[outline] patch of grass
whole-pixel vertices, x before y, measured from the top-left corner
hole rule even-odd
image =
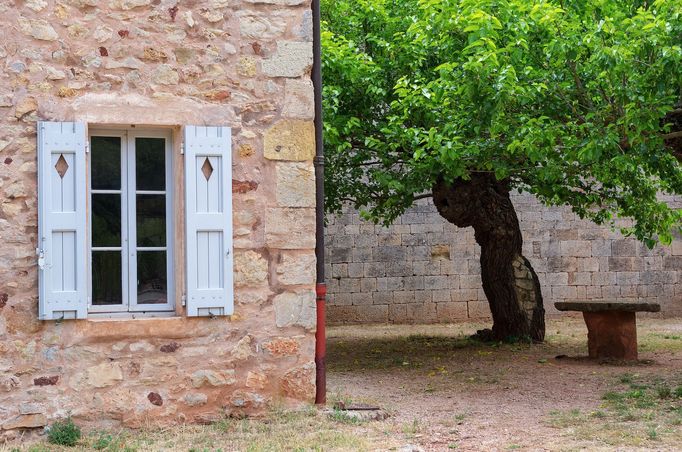
[[[639,343],[638,345],[641,350],[648,351],[656,351],[677,352],[682,351],[682,335],[673,334],[665,332],[650,332],[645,334],[639,339]]]
[[[81,429],[75,424],[71,418],[67,418],[67,419],[53,423],[49,428],[47,439],[49,443],[56,445],[71,447],[75,446],[81,438]]]
[[[569,411],[553,410],[549,412],[550,419],[549,423],[551,427],[558,428],[565,428],[572,427],[578,425],[582,425],[586,420],[585,416],[581,412],[579,409],[567,410]]]
[[[404,423],[402,427],[402,431],[405,435],[412,436],[416,435],[420,432],[422,427],[421,424],[418,419],[415,418],[411,423]]]
[[[622,374],[619,378],[620,383],[625,384],[631,384],[636,376],[630,373],[624,373],[626,374]]]
[[[563,429],[578,440],[596,441],[618,447],[660,447],[660,444],[682,444],[682,429],[676,426],[682,425],[682,397],[677,397],[672,384],[661,377],[643,377],[636,374],[624,374],[616,377],[617,381],[615,388],[603,394],[600,409],[590,413],[587,418],[575,410],[550,412],[548,423],[552,426]],[[598,418],[598,422],[586,420]]]
[[[671,388],[667,385],[661,385],[663,386],[659,386],[656,390],[657,395],[659,399],[667,399],[671,397],[672,397],[673,392]]]
[[[364,422],[360,419],[350,415],[345,411],[334,409],[329,415],[330,418],[335,421],[341,423],[354,425],[358,425]]]
[[[79,444],[85,450],[95,450],[107,452],[127,452],[155,450],[211,452],[239,450],[248,452],[275,451],[305,451],[338,450],[343,451],[376,450],[399,447],[400,443],[396,435],[386,433],[387,424],[380,421],[365,422],[352,419],[342,419],[340,414],[328,415],[311,406],[298,410],[275,408],[258,418],[248,418],[226,417],[211,425],[184,425],[166,429],[150,428],[132,431],[112,432],[101,431],[95,432],[82,439]],[[35,452],[54,452],[62,449],[48,443],[39,443],[28,449],[25,445],[21,450]]]

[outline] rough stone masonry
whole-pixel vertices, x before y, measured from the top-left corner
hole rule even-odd
[[[479,260],[480,253],[471,228],[460,229],[444,220],[438,213],[430,200],[422,200],[387,228],[362,221],[358,212],[348,209],[342,214],[332,218],[326,230],[327,275],[329,296],[328,319],[330,323],[444,323],[473,319],[488,319],[491,313],[481,285]],[[657,246],[651,250],[633,238],[625,238],[619,233],[580,219],[567,208],[546,207],[529,194],[512,196],[519,218],[524,240],[523,254],[530,260],[540,279],[546,312],[556,314],[553,302],[571,300],[595,300],[612,299],[649,301],[660,303],[662,316],[682,316],[682,238],[677,237],[671,247]],[[672,207],[682,207],[682,198],[665,199]]]
[[[312,22],[309,0],[198,0],[186,3],[173,0],[11,0],[0,3],[0,237],[0,437],[21,428],[40,427],[71,414],[79,423],[106,427],[152,423],[208,422],[226,414],[258,412],[274,402],[294,404],[312,400],[314,393],[315,270],[313,89],[310,79],[312,60]],[[173,129],[173,153],[179,156],[182,125],[226,125],[232,128],[235,273],[235,314],[229,318],[186,318],[178,293],[174,318],[96,319],[57,322],[38,321],[38,301],[36,161],[36,124],[38,120],[87,122],[88,127],[137,124]],[[178,196],[175,215],[182,225],[182,195]],[[175,245],[181,251],[182,239],[178,232]]]

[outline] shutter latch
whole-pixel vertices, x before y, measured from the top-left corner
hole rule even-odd
[[[38,256],[38,266],[41,270],[45,268],[45,263],[44,250],[40,248],[36,248],[36,253]]]
[[[181,302],[183,307],[186,306],[186,298],[187,298],[185,294],[183,294],[181,298]]]
[[[185,151],[185,143],[184,141],[180,143],[180,154],[183,155],[184,155]]]

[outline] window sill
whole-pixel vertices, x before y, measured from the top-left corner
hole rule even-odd
[[[87,320],[96,322],[107,321],[133,320],[152,319],[174,319],[183,318],[174,311],[159,311],[157,312],[128,312],[112,313],[92,312],[88,313],[88,317]]]

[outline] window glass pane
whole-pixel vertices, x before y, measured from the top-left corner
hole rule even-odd
[[[92,194],[92,247],[117,246],[121,246],[121,195],[117,194]]]
[[[137,247],[166,246],[166,199],[165,195],[137,195],[136,213],[137,217]]]
[[[136,156],[136,190],[165,190],[165,139],[161,138],[136,138],[136,146],[135,150]]]
[[[91,183],[92,189],[115,189],[117,190],[121,188],[121,137],[97,137],[93,136],[91,140]]]
[[[142,251],[137,253],[137,304],[163,304],[167,302],[167,282],[166,251]]]
[[[92,305],[118,305],[122,304],[122,276],[121,251],[92,251]]]

